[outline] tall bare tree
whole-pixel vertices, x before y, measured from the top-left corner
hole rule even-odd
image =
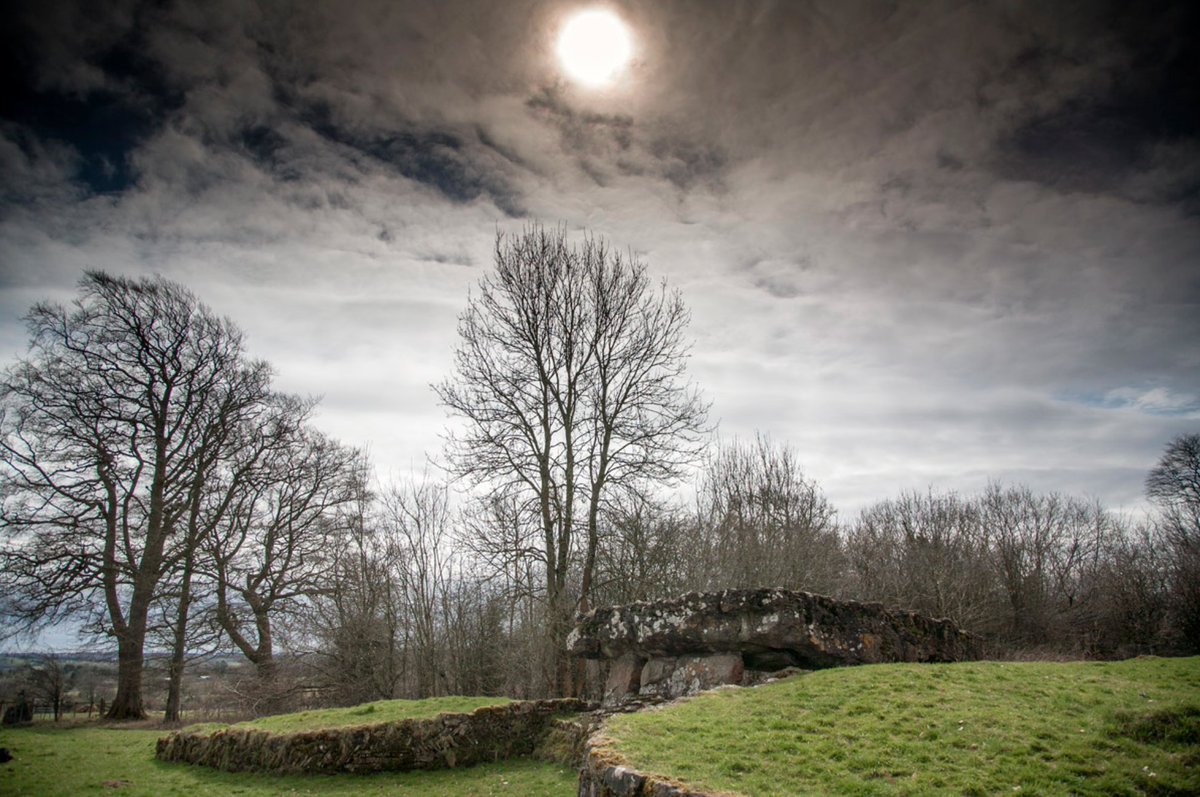
[[[346,510],[358,501],[364,464],[359,451],[342,445],[308,427],[289,423],[279,445],[270,447],[257,466],[249,470],[243,482],[230,490],[231,504],[207,538],[205,561],[216,592],[215,620],[225,633],[257,670],[256,698],[264,710],[273,709],[280,695],[275,679],[277,668],[275,655],[277,622],[284,616],[297,611],[306,599],[326,589],[334,552],[345,538]]]
[[[222,424],[213,426],[211,437],[203,445],[199,468],[188,491],[185,523],[169,554],[173,566],[168,577],[164,603],[174,609],[173,622],[168,621],[171,656],[168,663],[168,689],[164,712],[164,722],[177,722],[181,719],[182,677],[189,646],[202,641],[213,647],[222,636],[209,622],[198,625],[204,640],[198,640],[195,623],[191,623],[193,604],[204,602],[196,587],[204,588],[209,605],[216,601],[216,590],[211,578],[212,569],[206,556],[212,550],[213,536],[234,523],[234,516],[270,470],[269,457],[278,456],[299,439],[312,407],[312,402],[281,394],[262,397],[244,412],[225,416]]]
[[[448,685],[442,673],[443,611],[454,580],[454,557],[450,547],[451,518],[448,489],[426,479],[394,485],[384,493],[382,504],[382,522],[391,574],[396,580],[406,624],[406,650],[415,678],[416,693],[423,697],[447,694]]]
[[[217,316],[182,287],[159,278],[132,280],[92,271],[80,282],[80,295],[71,308],[49,303],[36,304],[27,316],[31,352],[5,373],[1,392],[3,433],[0,454],[5,542],[1,557],[6,611],[32,625],[70,615],[90,615],[117,640],[119,667],[117,692],[108,715],[113,720],[143,717],[142,670],[148,615],[161,579],[169,566],[168,545],[185,527],[191,489],[204,474],[216,428],[263,396],[270,377],[267,365],[245,359],[241,334],[230,321]]]
[[[645,480],[670,481],[699,453],[708,408],[686,379],[688,313],[678,292],[652,283],[642,262],[611,250],[603,241],[588,236],[578,247],[568,243],[565,231],[534,227],[513,238],[498,234],[495,249],[496,272],[484,277],[459,320],[459,339],[453,376],[434,386],[440,400],[464,424],[447,442],[451,472],[492,494],[518,496],[522,513],[536,519],[544,561],[549,643],[561,649],[574,608],[587,608],[595,570],[601,507],[611,495]],[[558,693],[568,688],[567,659],[560,653],[552,688]],[[574,563],[580,570],[577,592],[572,596],[568,579]]]
[[[39,655],[37,660],[29,665],[28,679],[33,694],[50,706],[54,721],[59,721],[69,692],[73,689],[78,672],[78,668],[65,664],[56,653]]]

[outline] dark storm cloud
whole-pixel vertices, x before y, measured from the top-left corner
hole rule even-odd
[[[288,161],[290,156],[305,157],[289,137],[296,127],[308,128],[348,158],[362,155],[374,163],[363,167],[389,169],[436,190],[452,201],[469,202],[484,194],[510,215],[521,215],[518,199],[486,157],[476,158],[476,149],[488,149],[469,128],[464,132],[436,121],[404,119],[404,109],[383,103],[377,117],[360,115],[353,102],[363,94],[329,82],[318,40],[280,25],[288,10],[230,4],[206,14],[185,6],[135,5],[110,20],[103,14],[89,16],[75,4],[51,3],[53,13],[44,16],[30,8],[9,27],[10,59],[3,114],[11,130],[9,139],[29,157],[35,154],[27,141],[56,141],[73,150],[72,175],[76,182],[92,192],[119,192],[130,188],[139,176],[133,155],[148,139],[168,127],[205,147],[238,152],[285,177],[296,177],[302,166]]]
[[[389,130],[369,132],[339,126],[328,107],[318,105],[299,113],[299,121],[327,141],[372,159],[372,164],[363,168],[380,167],[393,170],[406,178],[432,187],[454,202],[469,202],[485,195],[510,217],[523,216],[518,197],[499,172],[491,170],[486,162],[479,162],[472,150],[472,144],[484,144],[477,140],[473,142],[453,131],[432,129]],[[275,158],[282,148],[282,141],[271,141],[266,145],[270,148],[269,157]]]
[[[575,110],[554,87],[544,87],[526,101],[528,107],[558,129],[565,149],[575,153],[602,156],[617,151],[628,151],[632,144],[633,118],[626,114],[606,114]]]
[[[1095,46],[1109,49],[1112,64],[1107,78],[1018,124],[1001,138],[997,145],[999,170],[1004,176],[1041,182],[1060,190],[1119,194],[1133,200],[1176,204],[1188,214],[1200,211],[1196,198],[1200,183],[1200,59],[1189,32],[1200,26],[1200,9],[1196,5],[1153,3],[1140,5],[1098,6],[1091,30]],[[1069,68],[1077,54],[1053,50],[1050,42],[1029,47],[1014,63],[1013,70],[1027,81],[1045,82],[1055,69]]]
[[[555,86],[546,86],[527,99],[526,104],[536,117],[557,130],[563,151],[576,158],[581,168],[599,185],[610,185],[617,175],[662,179],[684,192],[695,187],[720,188],[722,175],[729,164],[729,158],[718,146],[677,135],[654,132],[639,125],[632,115],[620,113],[607,114],[575,107]]]
[[[84,7],[63,3],[19,5],[8,19],[0,38],[0,76],[0,114],[10,126],[11,138],[27,156],[35,156],[30,140],[58,142],[74,151],[71,166],[74,179],[90,193],[121,192],[134,181],[129,155],[160,126],[168,113],[182,104],[182,96],[165,83],[155,62],[146,56],[142,28],[133,7],[115,3],[102,14],[89,14]]]

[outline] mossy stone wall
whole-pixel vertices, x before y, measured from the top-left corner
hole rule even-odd
[[[161,760],[205,765],[228,771],[262,771],[282,774],[393,771],[452,768],[534,753],[550,730],[556,715],[589,710],[592,705],[577,699],[514,702],[503,706],[484,707],[467,714],[444,714],[426,719],[413,719],[387,723],[282,734],[255,729],[233,727],[206,733],[175,732],[157,742],[156,756]]]

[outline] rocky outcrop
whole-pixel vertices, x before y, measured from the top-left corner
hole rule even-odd
[[[957,628],[951,621],[932,619],[912,612],[889,610],[878,604],[843,601],[799,591],[760,589],[687,594],[672,600],[599,608],[583,616],[567,640],[569,652],[585,658],[611,660],[604,701],[608,705],[640,694],[671,698],[724,684],[756,680],[762,673],[793,667],[808,669],[881,662],[943,662],[976,659],[980,654],[978,639]]]

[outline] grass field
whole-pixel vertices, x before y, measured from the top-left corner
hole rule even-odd
[[[515,759],[464,769],[406,773],[380,773],[372,775],[294,776],[223,772],[205,767],[160,762],[154,759],[154,744],[163,731],[114,729],[95,725],[56,727],[50,722],[28,728],[0,730],[0,746],[9,748],[15,759],[0,766],[0,795],[7,797],[72,797],[101,794],[110,797],[277,797],[281,795],[320,795],[324,797],[374,797],[401,795],[408,797],[503,797],[572,797],[576,791],[576,772],[572,769],[528,759]]]
[[[614,717],[607,722],[612,751],[640,770],[671,776],[699,789],[760,797],[807,795],[1014,795],[1200,795],[1200,658],[1144,659],[1114,663],[973,663],[949,665],[882,665],[820,671],[756,689],[724,689],[658,710]],[[154,760],[154,742],[164,731],[113,728],[95,724],[59,727],[46,722],[28,728],[0,730],[0,745],[11,750],[14,760],[0,766],[0,795],[63,797],[70,795],[243,795],[358,795],[571,797],[576,791],[574,769],[526,759],[513,759],[486,766],[433,772],[289,777],[221,771]],[[395,701],[260,720],[254,725],[281,732],[472,710],[480,699],[466,701]]]
[[[186,731],[203,732],[227,727],[252,728],[278,733],[291,733],[308,730],[376,724],[407,719],[429,718],[444,713],[469,713],[483,706],[507,705],[512,699],[500,697],[476,697],[451,696],[419,700],[384,700],[346,708],[320,709],[265,717],[230,726],[221,724],[207,723],[187,726]]]
[[[946,665],[882,665],[824,670],[755,689],[722,689],[660,710],[613,717],[607,724],[612,750],[640,771],[672,776],[700,790],[732,792],[753,797],[818,794],[859,795],[1032,795],[1200,795],[1200,659],[1148,659],[1111,663],[970,663]]]

